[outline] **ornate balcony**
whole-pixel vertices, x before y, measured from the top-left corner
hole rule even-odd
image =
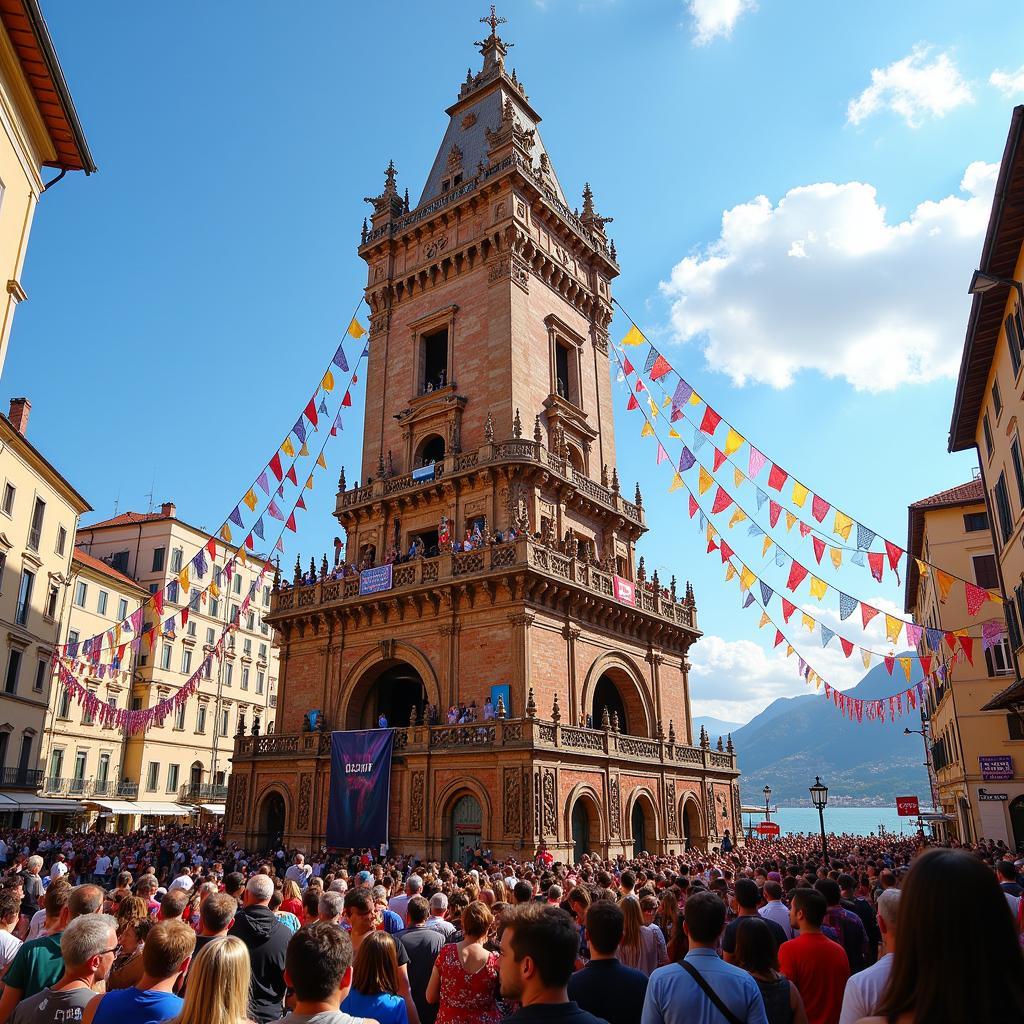
[[[40,780],[38,787],[41,794],[46,796],[78,798],[93,797],[118,798],[135,798],[138,794],[138,784],[111,779],[101,780],[89,778],[47,777]]]
[[[40,786],[44,773],[42,769],[29,769],[17,767],[4,767],[0,772],[0,785],[7,788],[21,788],[35,790]]]
[[[201,803],[212,802],[223,803],[227,796],[228,786],[223,784],[205,783],[189,783],[180,787],[179,800],[184,803]]]

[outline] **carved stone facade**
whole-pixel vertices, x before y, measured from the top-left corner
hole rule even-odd
[[[646,529],[643,507],[622,497],[617,470],[607,336],[618,264],[588,187],[580,217],[566,199],[537,128],[540,118],[504,65],[505,44],[493,33],[482,45],[484,68],[463,87],[418,205],[406,211],[391,167],[358,251],[366,262],[371,325],[360,487],[340,486],[335,514],[346,535],[348,557],[407,550],[416,537],[440,550],[394,566],[391,590],[360,597],[355,576],[274,590],[268,621],[277,629],[283,666],[275,736],[238,738],[235,751],[229,838],[253,849],[273,839],[280,793],[284,793],[284,842],[310,850],[323,842],[330,785],[329,730],[375,727],[380,713],[396,731],[389,838],[394,849],[439,858],[460,857],[465,847],[479,842],[501,855],[529,856],[542,843],[566,856],[583,848],[611,855],[642,849],[665,852],[704,842],[723,795],[731,833],[739,833],[732,783],[737,776],[735,755],[692,746],[687,651],[700,635],[692,595],[682,601],[637,579],[635,545]],[[491,703],[496,715],[467,724],[448,724],[447,708]],[[442,516],[455,542],[478,530],[486,542],[469,552],[441,543]],[[636,582],[634,603],[618,601],[614,576]],[[462,154],[484,154],[480,167],[464,166]],[[321,732],[303,731],[315,709]]]

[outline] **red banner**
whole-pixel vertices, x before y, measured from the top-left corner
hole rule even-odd
[[[896,805],[898,816],[905,816],[914,817],[920,814],[918,796],[909,796],[905,797],[896,797]]]
[[[774,822],[765,821],[758,824],[755,829],[757,833],[763,836],[780,836],[780,825]]]

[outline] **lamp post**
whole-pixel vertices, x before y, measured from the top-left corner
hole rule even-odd
[[[816,776],[815,784],[809,788],[813,806],[818,810],[820,826],[822,849],[822,856],[823,860],[827,865],[827,843],[823,815],[824,808],[827,804],[828,787],[821,783],[820,777]]]
[[[763,792],[765,800],[765,820],[770,822],[770,797],[772,791],[770,785],[765,785]]]

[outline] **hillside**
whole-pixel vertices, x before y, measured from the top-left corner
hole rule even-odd
[[[693,735],[698,738],[702,725],[706,730],[714,743],[719,735],[723,737],[730,733],[734,733],[742,727],[742,723],[731,722],[709,716],[694,716],[692,720]]]
[[[773,803],[788,805],[809,804],[808,788],[818,774],[829,787],[829,804],[891,805],[896,795],[929,793],[922,737],[903,735],[904,728],[921,728],[918,713],[914,710],[893,722],[864,721],[860,723],[844,718],[831,701],[816,693],[776,700],[746,725],[732,733],[740,764],[743,803],[760,804],[765,783],[771,786]],[[903,677],[898,667],[892,677],[881,664],[869,670],[859,684],[847,692],[861,699],[877,699],[896,692]],[[910,680],[915,683],[921,678],[917,662]]]

